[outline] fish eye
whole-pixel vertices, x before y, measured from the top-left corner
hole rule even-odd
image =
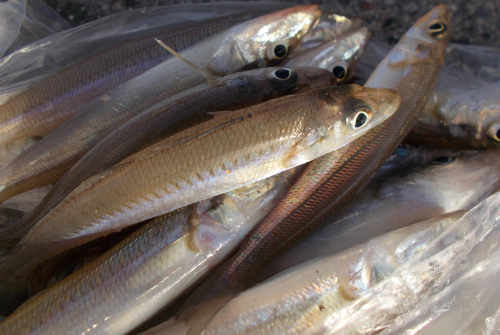
[[[428,29],[431,35],[436,36],[441,36],[446,32],[447,28],[447,26],[441,21],[435,21],[430,25]]]
[[[291,76],[291,71],[288,69],[279,69],[275,71],[274,72],[274,76],[279,79],[282,80],[286,80],[290,78]]]
[[[489,128],[487,132],[487,135],[489,139],[496,142],[500,142],[500,124],[495,124]]]
[[[337,65],[332,69],[332,73],[334,74],[337,79],[338,83],[339,82],[345,79],[347,74],[346,68],[345,67],[341,65]]]
[[[282,44],[279,44],[274,47],[274,54],[277,59],[281,59],[285,57],[287,53],[287,48],[286,46]]]
[[[287,57],[290,51],[290,44],[286,41],[280,41],[270,46],[267,52],[268,52],[268,58],[271,60],[277,61],[282,60]]]
[[[456,160],[456,157],[446,156],[442,156],[434,159],[430,162],[430,165],[444,165],[452,162]]]
[[[372,114],[370,110],[366,109],[363,109],[357,112],[352,120],[353,126],[356,129],[358,129],[365,125],[371,118]]]

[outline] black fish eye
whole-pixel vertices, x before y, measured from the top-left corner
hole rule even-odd
[[[346,75],[346,69],[342,66],[338,65],[333,68],[332,73],[334,74],[338,81],[340,81],[344,79]]]
[[[456,160],[456,157],[445,156],[441,156],[436,158],[431,161],[431,165],[443,165],[452,162]]]
[[[286,56],[287,52],[287,48],[286,46],[282,44],[279,44],[275,46],[274,51],[275,56],[279,59],[280,59]]]
[[[291,74],[290,70],[286,69],[279,69],[275,71],[274,74],[278,79],[283,80],[289,79]]]
[[[354,126],[355,128],[359,128],[365,124],[367,122],[368,118],[367,114],[364,112],[359,112],[356,116],[355,120],[355,124]]]
[[[436,35],[437,35],[441,34],[445,32],[447,28],[445,24],[443,22],[439,21],[437,21],[429,26],[429,28],[428,28],[431,34]]]
[[[487,134],[488,138],[496,142],[500,142],[500,125],[496,124],[494,125],[488,129]]]

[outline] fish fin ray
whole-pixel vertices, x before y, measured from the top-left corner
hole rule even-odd
[[[201,74],[204,76],[208,83],[208,85],[212,86],[213,80],[217,77],[214,77],[195,65],[191,62],[168,46],[160,40],[155,38],[156,42],[162,46],[164,48],[171,53],[176,57],[184,62],[196,70]]]

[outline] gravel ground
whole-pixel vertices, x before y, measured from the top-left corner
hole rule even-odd
[[[447,0],[440,1],[434,0],[425,0],[406,2],[391,0],[311,0],[284,0],[299,4],[318,4],[321,9],[337,13],[353,15],[362,18],[365,25],[373,32],[374,36],[392,45],[397,43],[406,30],[421,16],[438,4],[448,4],[451,8],[453,24],[450,42],[494,46],[500,46],[500,26],[499,15],[500,1],[494,1],[478,0],[474,1],[462,0],[455,1]],[[45,0],[50,6],[60,13],[62,17],[75,26],[87,22],[128,9],[162,5],[211,2],[200,0],[92,0]]]

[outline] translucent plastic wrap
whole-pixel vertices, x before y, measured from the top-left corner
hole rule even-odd
[[[374,238],[334,255],[313,260],[283,272],[263,283],[249,289],[230,301],[217,315],[206,330],[207,334],[223,334],[227,335],[246,334],[297,334],[327,314],[346,306],[376,284],[392,274],[400,266],[413,257],[465,213],[461,211],[430,219]],[[186,334],[181,322],[171,321],[146,332],[146,334]]]
[[[23,20],[24,20],[26,9],[26,0],[13,0],[9,1],[1,1],[0,4],[0,58],[10,46],[15,39],[18,34]]]
[[[492,320],[496,320],[498,304],[498,278],[495,280],[499,265],[500,215],[500,193],[496,193],[475,207],[432,242],[417,255],[397,270],[388,278],[372,288],[350,305],[329,315],[322,324],[311,328],[305,333],[318,334],[380,334],[380,330],[386,330],[381,334],[477,334],[482,330],[491,331]]]
[[[248,12],[255,8],[255,3],[251,2],[243,3],[228,3],[220,4],[216,3],[157,7],[133,10],[109,16],[47,37],[31,44],[7,56],[0,60],[0,102],[4,101],[10,96],[21,92],[41,79],[79,61],[83,58],[91,56],[122,43],[133,38],[138,38],[156,33],[160,29],[165,32],[165,26],[177,29],[202,20],[207,20],[227,15]],[[259,9],[273,11],[292,6],[287,4],[259,2]]]
[[[500,48],[494,47],[471,45],[449,44],[446,60],[446,64],[452,67],[468,73],[472,75],[488,82],[498,82],[500,79]]]
[[[26,3],[26,14],[22,22],[19,33],[15,39],[7,50],[4,55],[5,56],[29,44],[53,34],[71,28],[71,25],[67,22],[56,12],[51,8],[42,0],[28,0]]]

